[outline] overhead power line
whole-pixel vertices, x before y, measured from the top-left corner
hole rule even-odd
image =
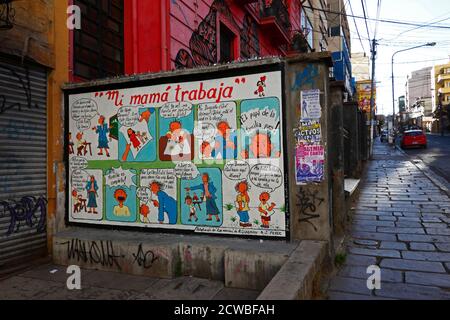
[[[352,15],[340,13],[335,11],[327,10],[319,8],[308,6],[304,6],[304,8],[308,8],[314,10],[322,11],[326,13],[337,14],[345,15],[359,19],[366,19],[372,21],[378,21],[383,23],[387,23],[400,25],[411,26],[419,26],[423,27],[425,26],[430,28],[445,29],[450,29],[450,26],[446,25],[428,25],[425,23],[416,23],[397,20],[379,19],[369,18],[365,18],[362,16]]]

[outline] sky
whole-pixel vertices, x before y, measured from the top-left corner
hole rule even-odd
[[[401,25],[379,22],[376,37],[379,43],[376,64],[377,100],[378,114],[392,115],[391,59],[394,52],[430,42],[437,42],[436,46],[416,49],[396,54],[394,60],[395,98],[405,94],[405,85],[408,75],[413,71],[437,64],[443,64],[449,62],[450,50],[450,29],[422,28],[413,30],[414,26]],[[381,0],[380,19],[391,20],[423,24],[440,21],[436,25],[450,26],[450,0]],[[373,39],[376,25],[376,21],[368,21],[368,34],[364,19],[355,18],[357,29],[353,17],[348,17],[351,31],[351,53],[364,51],[370,56],[369,39]],[[377,0],[345,0],[347,14],[351,14],[350,5],[355,16],[363,16],[362,1],[366,2],[366,15],[374,20],[377,16]],[[362,43],[359,39],[357,32],[358,28]]]

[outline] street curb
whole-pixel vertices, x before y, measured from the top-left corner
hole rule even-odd
[[[395,145],[396,149],[401,153],[408,158],[411,163],[412,163],[426,176],[438,187],[450,197],[450,191],[447,187],[447,183],[444,178],[441,177],[435,173],[430,169],[426,166],[422,160],[413,160],[412,157],[405,152],[397,145]]]

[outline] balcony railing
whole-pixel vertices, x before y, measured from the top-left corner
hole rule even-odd
[[[440,74],[438,77],[437,82],[440,83],[445,80],[450,80],[450,73],[446,74],[448,73],[443,73],[445,74]]]
[[[290,24],[289,17],[289,13],[285,1],[281,0],[259,0],[259,6],[260,24],[263,26],[270,26],[268,31],[273,31],[281,33],[284,42],[289,42]],[[278,30],[272,30],[274,29],[280,29]]]

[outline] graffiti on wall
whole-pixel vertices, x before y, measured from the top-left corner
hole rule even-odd
[[[300,188],[297,194],[297,206],[299,209],[299,223],[305,222],[312,226],[317,233],[317,227],[314,222],[321,217],[317,212],[319,207],[325,200],[319,196],[319,191],[311,191],[305,188]]]
[[[70,119],[68,125],[69,221],[90,224],[172,229],[208,233],[282,237],[286,236],[286,224],[283,158],[281,92],[281,71],[272,71],[225,78],[210,78],[193,82],[183,82],[116,90],[114,97],[120,97],[121,104],[111,95],[96,91],[68,95],[68,111]],[[142,261],[142,253],[135,260]]]
[[[47,200],[43,197],[24,196],[19,200],[0,201],[0,207],[3,213],[2,217],[10,216],[10,221],[6,236],[20,231],[25,225],[29,228],[35,228],[38,233],[46,232],[46,214]]]
[[[189,43],[190,52],[185,49],[180,49],[175,59],[175,66],[177,69],[184,68],[191,68],[197,66],[207,66],[217,63],[217,32],[218,28],[217,23],[219,14],[221,19],[225,19],[235,30],[240,30],[241,42],[241,58],[249,58],[260,55],[260,49],[257,25],[253,18],[247,13],[244,17],[242,29],[237,24],[228,6],[224,0],[214,0],[210,7],[209,13],[205,17],[200,23],[198,28],[192,34]]]
[[[15,71],[15,70],[4,65],[1,65],[0,68],[5,69],[9,72],[20,85],[20,89],[24,95],[26,99],[26,105],[22,105],[22,103],[18,102],[8,102],[7,97],[5,94],[0,93],[0,114],[12,109],[17,108],[18,111],[20,111],[25,107],[31,110],[39,108],[39,105],[37,103],[33,103],[32,98],[30,82],[29,69],[25,67],[25,77],[23,77]]]

